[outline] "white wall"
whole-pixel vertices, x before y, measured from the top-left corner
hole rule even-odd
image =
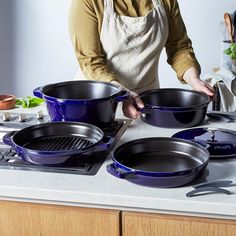
[[[0,70],[0,92],[11,93],[20,96],[32,95],[33,88],[40,86],[60,81],[70,80],[73,76],[76,70],[77,64],[69,37],[68,28],[68,16],[69,0],[1,0],[0,7],[0,13],[5,11],[12,12],[11,16],[7,12],[3,15],[5,20],[4,25],[0,23],[0,32],[1,36],[10,31],[7,36],[5,35],[3,40],[0,44],[4,50],[0,52],[0,65],[5,62],[5,56],[10,57],[7,62],[9,69]],[[6,41],[13,41],[10,43]],[[4,10],[2,6],[6,8]]]
[[[70,0],[1,0],[0,7],[0,92],[7,92],[22,96],[31,95],[34,88],[51,83],[68,80],[72,78],[77,69],[77,62],[71,44],[69,37],[67,24]],[[232,12],[236,7],[235,1],[229,0],[179,0],[180,8],[188,30],[188,33],[192,40],[196,55],[202,67],[202,73],[210,72],[212,68],[219,66],[220,54],[220,45],[222,40],[222,36],[219,27],[220,21],[223,21],[223,13],[226,11]],[[162,53],[160,65],[159,75],[162,87],[179,87],[183,86],[177,80],[175,74],[167,63],[165,53]]]
[[[221,48],[221,42],[223,38],[220,27],[220,24],[223,20],[223,16],[224,12],[233,12],[236,8],[236,1],[228,0],[178,0],[181,11],[182,16],[184,20],[187,30],[188,34],[192,41],[195,53],[200,64],[202,69],[202,75],[211,72],[213,67],[218,67],[220,62]],[[178,87],[189,86],[180,84],[177,80],[174,72],[166,62],[166,58],[165,53],[162,53],[159,71],[159,74],[162,87],[171,87],[176,86]]]
[[[0,93],[11,91],[15,91],[13,79],[14,79],[14,73],[13,69],[14,65],[14,37],[15,39],[14,32],[14,22],[13,15],[14,17],[13,6],[13,2],[8,0],[1,0],[0,3]]]

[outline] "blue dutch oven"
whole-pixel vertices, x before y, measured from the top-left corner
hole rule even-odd
[[[201,92],[191,90],[174,88],[167,88],[163,89],[157,89],[146,91],[140,94],[140,97],[144,103],[144,108],[140,109],[141,115],[141,119],[145,122],[151,125],[160,127],[171,128],[185,128],[194,126],[198,125],[202,123],[205,117],[210,100],[209,96]]]
[[[102,127],[108,126],[114,122],[116,112],[118,103],[119,102],[123,101],[129,97],[129,92],[125,90],[121,87],[115,85],[111,83],[96,81],[83,80],[71,81],[51,84],[34,89],[33,94],[37,97],[45,99],[47,109],[50,117],[51,121],[70,121],[83,122],[93,124],[97,126]]]

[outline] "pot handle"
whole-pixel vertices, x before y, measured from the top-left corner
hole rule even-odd
[[[129,98],[130,92],[127,90],[122,90],[117,96],[115,99],[117,102],[120,102],[125,100]]]
[[[104,136],[102,140],[101,144],[100,144],[95,147],[96,151],[101,151],[108,150],[113,142],[114,141],[114,137],[108,136]]]
[[[131,179],[135,178],[135,172],[133,171],[128,171],[126,172],[122,171],[115,166],[114,163],[110,163],[112,164],[109,164],[106,166],[107,172],[114,176],[119,178],[122,179],[129,179],[133,178]]]
[[[138,107],[137,104],[134,104],[134,105],[138,112],[139,111],[141,113],[143,114],[141,115],[150,114],[152,113],[154,108],[152,106],[145,104],[146,105],[142,108]]]
[[[38,87],[34,89],[33,92],[34,96],[35,96],[42,99],[43,97],[43,95],[42,90],[43,92],[42,88],[44,87]]]
[[[12,136],[18,131],[12,131],[10,132],[9,132],[3,136],[3,142],[8,145],[12,147],[13,147]]]

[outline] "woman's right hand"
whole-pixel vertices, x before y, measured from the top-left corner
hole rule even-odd
[[[144,104],[139,96],[139,95],[134,92],[130,91],[130,95],[128,99],[123,102],[123,112],[126,117],[133,119],[136,119],[142,114],[137,110],[137,106],[139,108],[143,108],[144,106]]]

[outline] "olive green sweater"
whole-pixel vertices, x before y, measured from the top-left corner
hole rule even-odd
[[[100,41],[100,35],[103,17],[104,0],[72,0],[69,15],[69,28],[71,39],[75,53],[81,69],[87,79],[100,80],[110,82],[118,79],[108,68],[106,64],[106,60]],[[169,28],[169,35],[165,47],[167,55],[167,61],[177,73],[177,77],[183,82],[183,75],[186,70],[191,67],[195,67],[200,72],[200,66],[195,57],[192,46],[192,43],[187,34],[185,26],[181,16],[177,0],[160,0],[164,7],[168,18]],[[114,0],[114,7],[117,14],[137,17],[146,15],[153,7],[152,0]]]

